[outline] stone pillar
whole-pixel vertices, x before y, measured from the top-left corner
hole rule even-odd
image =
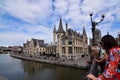
[[[72,46],[72,56],[75,55],[74,48],[74,46]]]
[[[66,39],[65,46],[65,50],[66,48],[65,52],[66,50],[65,55],[68,56],[68,39]]]
[[[74,54],[76,54],[75,47],[74,48]]]
[[[72,46],[72,54],[74,54],[74,43]]]
[[[56,52],[59,53],[59,40],[57,40],[57,45]]]
[[[61,40],[60,43],[59,53],[62,54],[62,49]]]
[[[62,38],[60,34],[59,45],[59,54],[62,54]]]

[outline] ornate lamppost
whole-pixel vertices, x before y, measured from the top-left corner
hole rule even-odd
[[[92,27],[91,30],[92,28],[92,35],[93,37],[92,42],[92,46],[95,42],[95,33],[96,27],[99,23],[103,21],[105,16],[103,15],[102,14],[101,18],[99,22],[93,21],[93,17],[92,19],[93,14],[91,13],[90,15]]]

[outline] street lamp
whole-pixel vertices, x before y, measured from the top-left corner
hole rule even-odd
[[[95,33],[96,27],[99,23],[103,21],[105,16],[103,15],[102,14],[101,18],[99,22],[93,21],[93,17],[92,19],[93,14],[91,13],[90,15],[92,27],[91,30],[92,28],[92,37],[93,35],[92,44],[93,45],[95,41]]]

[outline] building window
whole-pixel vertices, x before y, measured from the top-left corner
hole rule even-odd
[[[72,54],[72,47],[69,47],[69,54]]]
[[[65,45],[65,39],[62,39],[62,45]]]
[[[71,45],[72,45],[72,38],[70,36],[68,39],[68,44]]]
[[[62,53],[65,54],[65,47],[62,47]]]

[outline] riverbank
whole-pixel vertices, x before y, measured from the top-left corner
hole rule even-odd
[[[63,60],[58,59],[60,60],[47,59],[46,57],[46,59],[40,58],[31,57],[27,57],[16,54],[10,54],[10,56],[21,59],[25,60],[29,60],[32,61],[45,63],[57,65],[64,66],[77,68],[88,69],[88,66],[87,61],[89,61],[89,56],[86,56],[81,58],[77,60],[67,60],[69,59]]]

